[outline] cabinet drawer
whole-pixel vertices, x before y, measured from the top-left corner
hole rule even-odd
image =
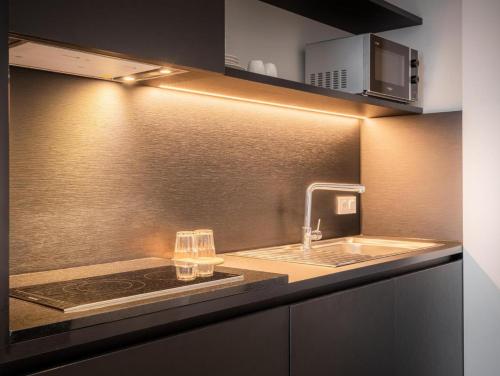
[[[287,306],[266,311],[223,322],[122,350],[37,373],[35,375],[52,376],[102,376],[117,375],[122,376],[143,375],[152,376],[159,375],[180,376],[203,375],[232,376],[236,375],[249,376],[287,376],[289,372],[289,310]]]
[[[388,376],[392,374],[393,365],[394,306],[393,281],[390,280],[332,294],[293,305],[290,311],[291,337],[291,376],[320,376],[381,375]]]
[[[448,264],[402,276],[395,279],[396,342],[395,347],[396,374],[407,376],[434,376],[449,375],[458,376],[463,375],[463,312],[462,285],[462,261],[457,261]]]

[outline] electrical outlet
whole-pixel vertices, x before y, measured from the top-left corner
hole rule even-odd
[[[337,196],[336,199],[336,214],[341,215],[351,214],[355,214],[357,212],[356,201],[356,196]]]

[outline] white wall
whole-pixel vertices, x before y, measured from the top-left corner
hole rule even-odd
[[[500,374],[500,197],[500,94],[497,86],[500,57],[500,0],[463,0],[463,130],[464,248],[466,253],[464,272],[465,322],[465,366],[466,376],[492,376]]]
[[[280,77],[303,82],[304,78],[304,44],[311,42],[346,36],[350,34],[280,9],[256,0],[226,0],[226,52],[238,56],[245,67],[250,59],[263,59],[277,64]],[[379,34],[417,49],[421,52],[421,81],[419,105],[423,106],[425,112],[438,112],[462,110],[461,57],[461,0],[390,0],[390,2],[423,17],[424,25]]]
[[[250,59],[260,59],[277,63],[280,77],[300,82],[304,81],[304,47],[306,43],[351,35],[350,34],[256,0],[226,0],[226,52],[238,56],[245,68]],[[462,110],[461,73],[461,0],[391,0],[389,1],[424,18],[424,25],[379,34],[383,36],[418,49],[421,54],[421,81],[419,105],[423,106],[425,112],[438,112]]]
[[[260,59],[266,62],[274,62],[278,68],[279,77],[300,82],[304,82],[304,48],[306,43],[346,36],[351,34],[256,0],[226,0],[226,53],[238,56],[245,69],[250,59]]]
[[[440,112],[461,110],[462,106],[461,59],[461,0],[388,0],[393,4],[423,17],[423,25],[382,33],[380,35],[412,47],[418,49],[421,55],[421,84],[419,90],[421,97],[420,105],[424,108],[424,112]]]

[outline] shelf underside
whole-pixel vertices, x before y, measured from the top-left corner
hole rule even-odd
[[[402,9],[383,0],[332,0],[328,1],[320,0],[260,0],[266,3],[276,6],[283,9],[354,34],[373,33],[419,25],[422,25],[422,18]]]
[[[199,92],[211,95],[228,97],[238,99],[263,102],[273,104],[349,116],[371,118],[400,115],[421,114],[422,108],[371,97],[356,95],[338,91],[321,88],[301,83],[230,68],[226,68],[224,75],[198,72],[192,72],[163,79],[147,81],[147,85],[189,91]]]

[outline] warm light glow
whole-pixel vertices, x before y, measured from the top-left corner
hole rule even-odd
[[[164,68],[160,70],[160,73],[163,74],[168,74],[172,73],[172,70],[167,68]]]
[[[353,118],[360,119],[364,120],[367,117],[346,114],[303,107],[299,106],[289,105],[278,103],[246,98],[219,94],[195,90],[181,88],[164,85],[159,85],[160,88],[165,89],[189,93],[203,95],[212,97],[242,101],[252,103],[261,104],[284,108],[317,113],[331,115]]]
[[[123,80],[127,82],[130,82],[135,81],[135,78],[131,76],[127,76],[123,77]]]

